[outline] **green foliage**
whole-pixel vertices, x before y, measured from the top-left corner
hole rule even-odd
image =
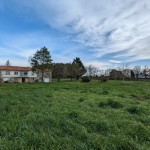
[[[109,100],[105,102],[101,102],[99,103],[99,107],[109,107],[119,109],[117,108],[122,108],[123,106],[120,102],[112,100],[113,99],[109,99]]]
[[[87,76],[83,76],[81,79],[82,82],[90,82],[90,78]]]
[[[76,77],[76,79],[80,79],[78,78],[83,75],[86,71],[86,70],[82,62],[79,57],[77,57],[73,60],[72,65],[74,74]]]
[[[29,60],[31,67],[32,65],[32,70],[35,71],[41,71],[42,75],[42,82],[43,80],[44,70],[45,70],[49,69],[48,70],[52,69],[52,60],[50,54],[50,53],[46,47],[41,48],[40,50],[36,50],[38,51],[32,56],[34,57],[30,57]]]
[[[84,100],[83,96],[82,98],[81,96],[79,99],[79,102],[83,102]]]
[[[5,65],[6,66],[11,66],[11,64],[9,60],[8,59]]]
[[[53,74],[52,74],[54,78],[59,78],[57,77],[62,78],[65,76],[65,69],[64,71],[65,67],[65,64],[61,63],[53,63]]]
[[[118,81],[111,81],[103,83],[92,80],[92,84],[87,83],[83,83],[76,81],[70,82],[70,80],[63,80],[58,84],[56,79],[52,83],[14,84],[10,83],[6,84],[0,84],[0,149],[4,150],[11,149],[46,149],[55,150],[59,149],[74,150],[74,149],[81,150],[87,149],[88,150],[148,150],[150,146],[150,103],[149,94],[150,92],[149,83],[145,82],[133,82],[127,81],[123,84]]]
[[[70,77],[72,81],[72,78],[80,79],[78,78],[83,75],[86,71],[86,70],[82,62],[79,57],[76,57],[76,59],[74,59],[72,63],[65,63],[67,64],[59,63],[54,63],[53,66],[53,77],[56,78],[63,78]]]
[[[109,91],[107,90],[103,90],[103,94],[106,95],[110,94],[109,93]]]
[[[129,108],[128,107],[127,111],[132,114],[143,114],[144,112],[144,111],[141,107],[133,106]]]

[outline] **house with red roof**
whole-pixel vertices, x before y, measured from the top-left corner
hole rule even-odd
[[[38,70],[37,72],[33,72],[31,67],[27,67],[15,66],[0,66],[0,77],[2,82],[8,81],[9,82],[17,82],[22,83],[29,82],[33,82],[37,81],[41,82],[42,80],[41,72]],[[52,72],[50,70],[46,70],[45,72],[44,70],[44,82],[51,82],[52,80]]]

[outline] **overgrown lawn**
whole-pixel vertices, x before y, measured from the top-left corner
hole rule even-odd
[[[77,81],[64,80],[59,83],[55,81],[48,83],[17,84],[8,83],[0,84],[0,150],[25,150],[29,149],[36,150],[61,150],[119,150],[150,150],[150,82],[126,81],[124,83],[121,81],[109,81],[105,83],[102,83],[98,81],[92,81],[92,83],[84,83]]]

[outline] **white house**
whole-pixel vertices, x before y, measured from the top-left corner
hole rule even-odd
[[[23,82],[32,82],[37,81],[35,80],[41,81],[40,72],[37,73],[33,72],[32,73],[32,68],[28,67],[14,66],[0,66],[0,77],[3,81],[16,82],[22,83]],[[51,71],[45,71],[44,74],[44,82],[51,82],[52,75]]]

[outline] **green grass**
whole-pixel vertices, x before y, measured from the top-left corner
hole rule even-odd
[[[55,81],[51,83],[14,84],[8,83],[0,84],[0,150],[25,150],[29,149],[34,150],[106,150],[150,150],[150,82],[139,82],[125,81],[124,83],[121,81],[110,81],[103,83],[96,81],[92,81],[92,83],[82,83],[79,81],[62,80],[59,84]]]

